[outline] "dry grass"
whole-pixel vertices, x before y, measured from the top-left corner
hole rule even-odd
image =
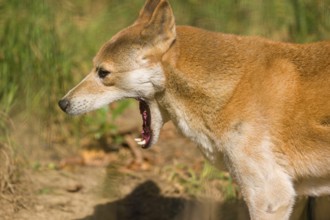
[[[31,199],[33,194],[32,193],[31,185],[31,181],[29,181],[29,175],[23,173],[23,165],[22,158],[17,155],[14,151],[12,146],[8,143],[0,143],[0,215],[3,219],[16,213],[20,210],[30,208],[35,203]]]
[[[22,163],[21,161],[15,152],[15,148],[13,143],[10,141],[12,140],[9,135],[9,131],[13,128],[13,124],[11,120],[3,114],[0,114],[0,120],[2,123],[2,128],[0,127],[2,134],[0,140],[0,205],[1,207],[0,212],[0,216],[2,216],[7,212],[15,212],[21,208],[25,207],[26,201],[23,195],[24,189],[21,187],[25,184],[20,184],[23,182],[22,173]]]
[[[6,194],[15,194],[15,189],[14,182],[15,182],[17,166],[16,166],[12,149],[5,144],[0,144],[0,189],[1,195]]]

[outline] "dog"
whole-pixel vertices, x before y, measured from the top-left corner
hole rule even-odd
[[[276,42],[258,37],[247,37],[213,32],[189,26],[176,26],[172,10],[167,0],[147,0],[137,19],[133,24],[118,33],[102,46],[93,60],[94,66],[88,75],[59,101],[60,108],[68,114],[76,115],[92,111],[115,101],[127,98],[134,98],[138,100],[143,122],[142,137],[135,139],[143,148],[147,148],[157,142],[161,128],[170,119],[185,136],[197,143],[204,156],[217,167],[226,167],[237,182],[248,207],[251,219],[256,220],[289,219],[297,195],[309,195],[316,196],[330,194],[330,41],[305,44],[296,44]]]

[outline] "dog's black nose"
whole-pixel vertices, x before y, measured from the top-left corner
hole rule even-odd
[[[69,101],[67,99],[63,99],[59,101],[58,104],[61,109],[65,112],[67,108],[69,105]]]

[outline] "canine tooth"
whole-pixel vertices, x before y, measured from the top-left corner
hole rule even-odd
[[[146,144],[146,140],[144,140],[137,143],[140,145],[145,145]]]
[[[137,142],[141,142],[142,140],[142,138],[135,138],[134,140]]]

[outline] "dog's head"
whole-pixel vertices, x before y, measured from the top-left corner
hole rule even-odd
[[[126,98],[134,98],[140,101],[140,110],[143,120],[143,127],[142,138],[138,141],[142,146],[147,147],[156,142],[158,138],[159,131],[164,122],[164,118],[155,99],[155,94],[164,91],[165,77],[161,63],[161,59],[174,41],[176,37],[176,31],[173,13],[167,0],[147,0],[147,1],[138,18],[133,25],[119,32],[103,45],[93,60],[94,67],[88,75],[75,87],[71,90],[59,101],[59,105],[62,110],[69,114],[75,115],[85,113],[99,108],[115,101]]]

